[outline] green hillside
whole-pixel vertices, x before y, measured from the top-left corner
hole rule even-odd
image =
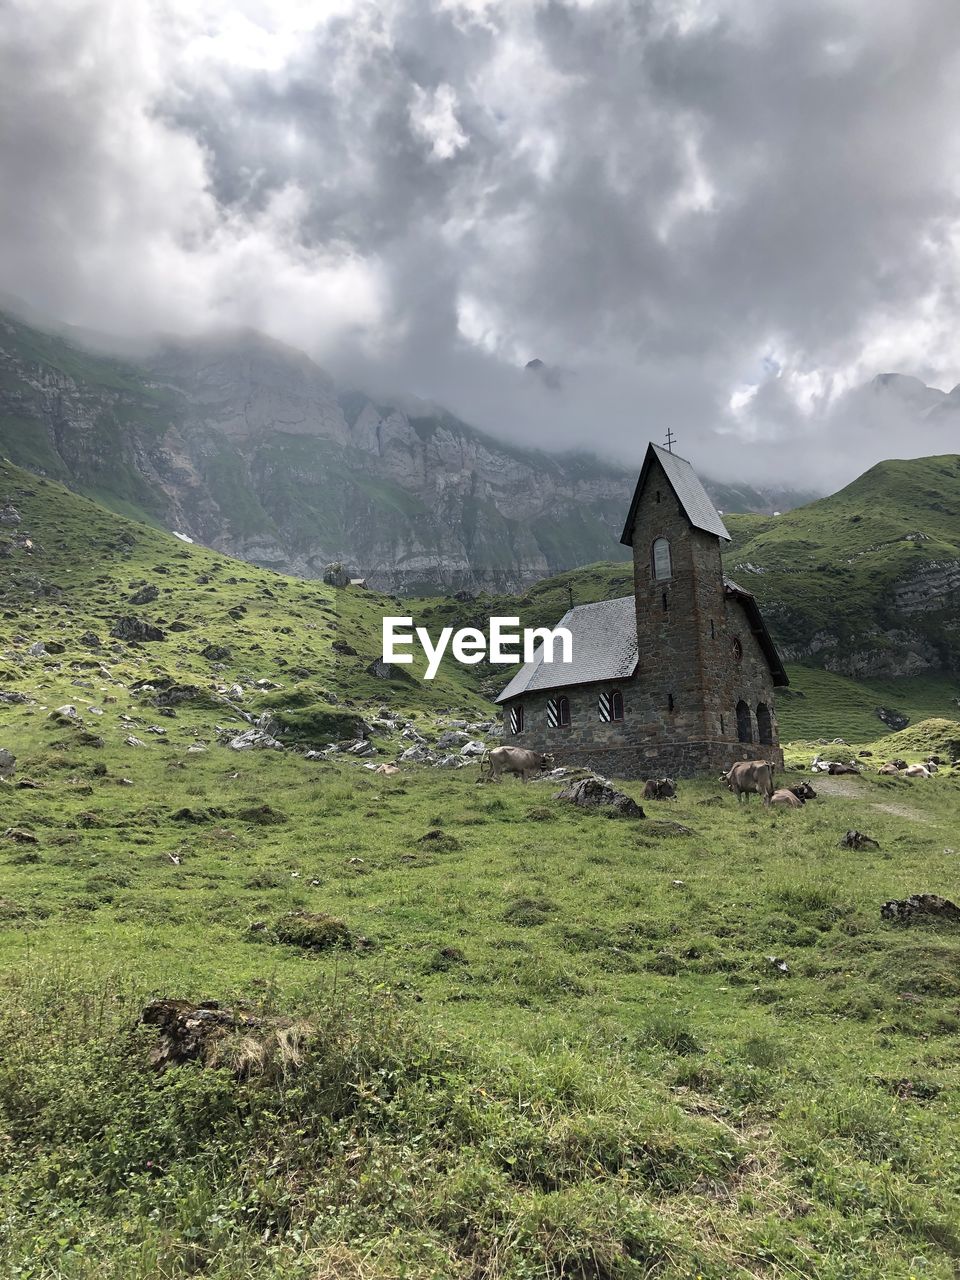
[[[477,787],[477,766],[376,776],[363,766],[394,758],[416,734],[433,743],[453,716],[486,718],[491,708],[468,682],[490,676],[456,667],[434,682],[369,675],[388,599],[261,571],[112,514],[55,484],[0,462],[0,749],[17,757],[0,790],[0,1274],[28,1280],[585,1280],[847,1279],[857,1275],[952,1280],[960,1261],[958,939],[950,921],[895,927],[880,919],[880,903],[918,891],[954,893],[958,780],[819,779],[820,800],[795,813],[739,805],[709,780],[692,782],[641,821],[612,821],[557,800],[557,782]],[[154,998],[209,1002],[197,1025],[242,1018],[209,1042],[209,1057],[156,1072],[157,1029],[138,1020]],[[372,722],[373,759],[302,752],[356,735],[358,715]],[[226,743],[266,712],[283,749],[234,750]],[[436,623],[475,603],[422,600],[410,610]],[[163,638],[137,640],[109,635],[123,617],[158,627]],[[837,837],[854,826],[879,840],[879,850],[840,851]],[[909,759],[927,747],[935,726],[895,738]],[[837,701],[837,688],[811,685],[798,707]],[[553,609],[567,584],[541,588]],[[911,694],[918,711],[933,694],[918,685]]]

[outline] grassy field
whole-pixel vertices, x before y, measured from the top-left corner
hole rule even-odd
[[[278,578],[127,522],[10,468],[0,470],[0,497],[13,497],[37,543],[0,559],[1,744],[18,757],[13,780],[0,785],[0,1275],[32,1280],[247,1280],[542,1280],[951,1278],[960,1268],[960,933],[949,921],[894,926],[880,919],[881,903],[922,891],[957,897],[959,782],[945,772],[926,782],[870,777],[815,780],[821,796],[796,813],[740,805],[710,781],[682,783],[678,801],[648,804],[644,821],[610,820],[559,801],[555,782],[477,786],[477,766],[376,777],[357,759],[308,760],[293,750],[236,753],[220,742],[217,727],[246,728],[238,709],[278,716],[282,738],[321,746],[387,702],[433,740],[452,712],[486,717],[490,707],[457,669],[433,683],[378,680],[364,670],[378,650],[381,599]],[[286,1031],[228,1038],[218,1067],[150,1068],[151,1033],[137,1018],[154,996],[218,1000]],[[141,645],[108,637],[114,619],[127,613],[162,626],[166,639]],[[914,728],[869,748],[918,758],[931,743]],[[880,849],[855,853],[837,845],[850,827],[875,837]],[[171,685],[196,690],[165,715],[156,694]],[[408,739],[375,731],[379,759],[392,759]],[[836,692],[810,687],[798,705],[828,707]],[[129,604],[144,583],[159,588],[153,603]],[[813,746],[787,751],[802,766]]]

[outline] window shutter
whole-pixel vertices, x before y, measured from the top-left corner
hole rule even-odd
[[[599,694],[598,705],[600,720],[604,722],[608,722],[612,720],[613,716],[612,707],[612,694],[608,692],[603,692]]]

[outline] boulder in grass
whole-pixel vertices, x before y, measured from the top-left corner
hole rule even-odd
[[[12,778],[15,772],[16,759],[12,752],[4,748],[0,748],[0,779],[6,780]]]
[[[883,919],[901,923],[920,918],[937,918],[947,920],[955,924],[960,923],[960,908],[954,902],[939,895],[925,893],[912,895],[905,900],[891,900],[882,904],[880,912]]]
[[[165,634],[162,629],[149,623],[142,619],[131,616],[125,616],[118,619],[109,633],[112,638],[129,642],[145,643],[158,642],[165,639]]]
[[[646,816],[641,806],[630,797],[614,788],[605,780],[599,777],[591,776],[571,783],[556,794],[555,799],[563,800],[584,808],[610,811],[621,817],[642,819]]]

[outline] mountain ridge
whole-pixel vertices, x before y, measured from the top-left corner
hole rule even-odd
[[[303,577],[321,577],[326,563],[340,561],[381,588],[408,593],[457,589],[521,591],[542,577],[616,553],[619,523],[635,483],[635,472],[586,453],[553,454],[504,442],[423,401],[405,408],[341,388],[305,354],[248,330],[193,341],[168,340],[138,362],[91,352],[63,334],[50,334],[7,315],[0,317],[0,448],[18,465],[49,475],[125,514],[180,530],[221,552]],[[712,485],[712,495],[720,507],[772,510],[810,495],[736,485]]]

